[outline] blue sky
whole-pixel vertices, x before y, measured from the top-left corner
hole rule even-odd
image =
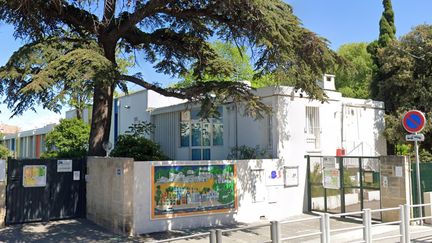
[[[315,32],[321,36],[329,40],[331,48],[335,50],[342,44],[355,42],[369,42],[377,38],[378,34],[378,23],[383,10],[381,0],[318,0],[285,0],[294,8],[294,14],[299,17],[305,27]],[[432,1],[428,0],[392,0],[398,36],[408,33],[412,27],[419,24],[432,23]],[[64,116],[64,112],[61,114],[57,114],[37,108],[37,113],[29,111],[20,116],[9,120],[10,113],[4,105],[0,105],[0,123],[14,124],[20,126],[24,129],[30,129],[42,126],[55,121]],[[13,38],[13,28],[0,22],[0,65],[4,65],[15,50],[16,50],[24,43]],[[141,72],[146,80],[163,84],[167,84],[171,82],[170,77],[155,73],[150,66],[144,63],[139,63],[138,67],[134,68],[134,72]]]

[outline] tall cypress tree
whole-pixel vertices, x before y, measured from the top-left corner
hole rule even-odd
[[[382,75],[379,71],[379,68],[382,64],[378,62],[377,55],[378,49],[386,47],[392,40],[396,40],[396,28],[394,20],[394,13],[392,7],[391,0],[383,0],[383,4],[384,10],[381,18],[379,24],[379,29],[380,31],[378,40],[371,42],[368,46],[367,50],[371,55],[373,60],[376,67],[375,71],[374,71],[370,89],[371,89],[371,94],[372,98],[380,99],[386,101],[385,97],[380,97],[379,90],[379,84],[382,79]]]
[[[379,45],[379,47],[386,47],[391,41],[396,39],[396,29],[394,21],[394,13],[392,7],[391,0],[383,0],[384,11],[380,20],[379,27],[380,25],[380,32],[378,41]]]
[[[370,93],[372,98],[381,100],[388,104],[389,98],[381,94],[380,89],[380,83],[385,79],[384,75],[380,70],[382,64],[378,59],[377,55],[378,53],[378,49],[387,47],[391,41],[396,40],[396,29],[394,19],[394,13],[392,7],[391,0],[383,0],[383,4],[384,10],[382,14],[379,24],[379,29],[380,31],[378,40],[370,43],[367,49],[371,55],[374,63],[375,64],[375,68],[373,72],[372,79],[370,86]],[[395,153],[395,146],[387,141],[387,153],[391,155]],[[385,105],[387,114],[394,112],[387,107],[393,107],[392,106]]]

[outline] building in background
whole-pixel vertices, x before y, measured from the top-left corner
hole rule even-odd
[[[199,119],[199,106],[184,104],[158,108],[152,111],[152,121],[155,126],[154,141],[160,144],[163,151],[169,157],[176,160],[217,160],[226,159],[232,148],[243,146],[254,148],[258,146],[266,151],[268,157],[282,159],[291,164],[295,165],[304,160],[304,155],[332,155],[373,156],[386,155],[386,141],[383,134],[384,128],[384,102],[342,97],[341,93],[335,91],[334,75],[325,75],[319,84],[325,91],[328,97],[327,103],[308,99],[305,93],[297,92],[291,87],[269,87],[257,89],[257,95],[261,96],[263,102],[272,108],[272,113],[257,120],[242,115],[243,111],[242,105],[233,103],[224,105],[219,108],[220,117],[206,120]]]
[[[166,97],[150,90],[142,90],[126,95],[114,99],[110,133],[110,142],[114,145],[118,136],[126,132],[132,124],[142,122],[151,122],[151,111],[157,108],[169,106],[175,104],[183,103],[186,101],[179,99],[170,97]],[[83,112],[83,120],[91,124],[91,109],[85,109]],[[76,113],[74,109],[66,112],[65,118],[68,119],[76,117]]]
[[[0,123],[0,134],[6,135],[7,134],[12,134],[16,133],[20,131],[20,128],[18,126],[10,125],[2,123]]]
[[[219,117],[203,120],[199,116],[199,105],[194,105],[179,99],[163,96],[153,91],[144,90],[114,99],[111,127],[110,142],[114,145],[118,136],[125,133],[132,124],[144,121],[153,123],[156,131],[148,137],[161,145],[162,151],[170,158],[176,160],[226,160],[232,149],[238,147],[259,148],[266,153],[265,157],[282,159],[289,165],[298,165],[299,161],[303,161],[305,155],[335,155],[374,156],[386,154],[386,142],[382,132],[384,131],[384,102],[342,97],[341,93],[335,91],[334,75],[325,75],[319,84],[326,92],[328,99],[325,103],[309,99],[306,94],[287,86],[259,88],[256,92],[263,102],[272,108],[272,112],[257,120],[243,115],[243,104],[228,103],[218,107]],[[53,124],[42,128],[4,136],[4,144],[20,158],[38,158],[45,148],[44,143],[44,135],[53,129]],[[83,120],[91,122],[91,109],[86,109],[83,113]],[[72,110],[66,113],[66,118],[76,117],[76,112]]]
[[[40,158],[41,154],[46,151],[45,140],[46,134],[53,130],[56,124],[49,124],[44,127],[25,131],[17,132],[16,133],[3,135],[1,139],[2,143],[10,150],[14,158]]]

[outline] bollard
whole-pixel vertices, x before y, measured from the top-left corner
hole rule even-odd
[[[405,234],[405,230],[404,223],[405,222],[404,217],[405,219],[404,207],[403,205],[399,205],[399,209],[400,223],[399,228],[401,237],[400,235],[400,242],[403,243],[405,242],[405,237],[404,239]]]
[[[327,243],[326,235],[325,231],[326,233],[326,225],[325,216],[326,215],[322,214],[319,220],[320,222],[320,230],[321,234],[320,237],[321,243]]]
[[[213,228],[211,231],[210,229],[210,243],[217,243],[216,238],[216,232]]]
[[[407,243],[411,242],[410,241],[410,209],[410,205],[406,204],[404,206],[404,228],[405,238],[404,242]]]
[[[271,239],[272,243],[280,243],[280,225],[278,221],[271,221]]]
[[[216,242],[218,243],[222,243],[222,230],[218,229],[216,231]]]
[[[325,224],[325,228],[324,232],[325,236],[325,241],[326,243],[330,243],[331,241],[330,223],[330,217],[328,213],[326,213],[324,214]]]
[[[372,228],[371,213],[371,209],[367,208],[365,209],[363,209],[363,227],[364,225],[363,232],[363,238],[364,242],[369,243],[373,242],[372,241],[371,226]]]

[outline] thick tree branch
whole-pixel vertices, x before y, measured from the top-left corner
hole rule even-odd
[[[134,13],[126,13],[120,14],[120,17],[118,31],[118,35],[121,36],[126,32],[132,28],[137,24],[147,17],[152,16],[158,12],[165,6],[170,3],[176,1],[170,0],[164,0],[166,1],[158,0],[149,0],[145,5],[139,6],[136,9]]]
[[[156,92],[165,96],[173,97],[181,99],[187,99],[188,97],[183,93],[178,91],[178,90],[162,88],[154,84],[149,83],[137,77],[128,75],[120,75],[119,78],[121,80],[128,81],[138,85],[144,88],[155,91]]]
[[[105,26],[109,26],[109,25],[112,21],[114,18],[115,11],[116,9],[116,5],[117,1],[115,0],[105,0],[104,3],[104,13],[102,22],[103,22]]]

